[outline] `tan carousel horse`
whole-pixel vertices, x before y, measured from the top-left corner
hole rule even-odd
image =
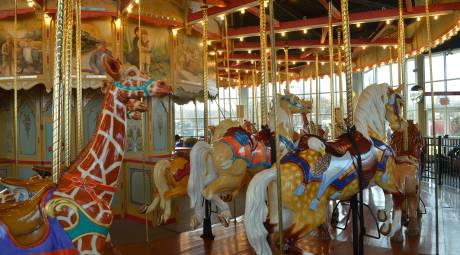
[[[384,118],[388,120],[393,130],[402,130],[406,124],[400,113],[402,105],[400,96],[386,84],[376,84],[367,87],[360,95],[354,112],[354,124],[356,129],[353,133],[343,135],[333,141],[326,142],[326,153],[323,157],[318,151],[307,148],[301,148],[283,157],[281,162],[282,208],[283,213],[285,249],[290,253],[306,254],[295,246],[296,242],[326,222],[329,200],[346,200],[360,191],[356,156],[360,155],[362,164],[361,182],[361,189],[374,183],[389,193],[398,193],[402,187],[396,179],[395,156],[392,149],[381,140],[385,134]],[[257,254],[268,254],[272,253],[267,241],[268,232],[264,225],[269,211],[266,204],[267,196],[267,187],[277,179],[277,170],[273,167],[255,175],[249,185],[247,192],[245,214],[245,226],[248,239]],[[278,219],[276,197],[271,195],[269,223],[277,225]]]
[[[243,181],[248,174],[253,174],[257,172],[270,167],[272,163],[271,156],[271,150],[265,143],[252,138],[250,134],[242,128],[237,127],[228,129],[223,132],[224,134],[220,139],[216,139],[210,144],[203,142],[198,142],[192,149],[190,154],[191,166],[190,176],[188,186],[188,192],[191,203],[191,207],[195,210],[195,214],[192,220],[192,227],[196,227],[200,224],[204,214],[202,202],[202,197],[214,201],[219,200],[219,196],[223,194],[230,194],[233,199],[242,187]],[[296,135],[292,121],[292,115],[296,113],[310,112],[312,105],[310,101],[303,100],[294,95],[288,93],[285,95],[278,95],[280,104],[279,113],[279,123],[278,127],[280,142],[281,140],[280,149],[282,154],[294,149],[294,138]],[[216,204],[219,208],[219,218],[226,226],[231,216],[228,205],[220,201]],[[274,124],[273,111],[271,111],[269,123],[270,130],[274,130]],[[220,130],[216,129],[216,133]]]
[[[138,211],[142,214],[150,213],[159,207],[162,211],[158,224],[166,223],[170,219],[172,212],[172,200],[180,197],[187,196],[187,188],[190,172],[190,166],[189,151],[185,150],[177,152],[175,157],[169,161],[168,159],[158,161],[155,165],[153,173],[153,185],[154,183],[153,194],[154,199],[151,204],[142,206]],[[209,126],[208,128],[211,134],[211,141],[217,140],[223,137],[226,131],[231,128],[240,127],[239,122],[230,119],[226,119],[221,121],[218,126]],[[245,129],[250,133],[254,133],[253,125],[248,121],[245,120],[243,127]],[[226,204],[217,196],[213,201],[219,205]]]

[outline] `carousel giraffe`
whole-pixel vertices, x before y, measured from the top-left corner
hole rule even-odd
[[[116,190],[119,174],[123,159],[125,147],[126,123],[127,118],[140,119],[142,112],[146,111],[146,105],[139,100],[145,96],[165,96],[171,93],[170,87],[160,81],[153,81],[135,67],[131,66],[122,66],[120,62],[110,57],[104,57],[104,63],[107,74],[113,78],[113,82],[105,82],[103,90],[105,94],[96,129],[90,142],[60,179],[56,187],[45,186],[31,199],[23,202],[0,205],[0,238],[0,246],[5,254],[31,254],[57,252],[63,252],[55,254],[102,254],[113,217],[110,207]]]

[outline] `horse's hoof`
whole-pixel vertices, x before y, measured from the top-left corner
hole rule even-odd
[[[224,217],[222,215],[218,215],[218,218],[220,222],[221,222],[224,227],[229,227],[229,220],[228,220]]]
[[[377,217],[380,222],[385,222],[387,219],[388,218],[387,215],[386,211],[383,209],[378,209],[377,213]]]
[[[388,236],[391,232],[392,228],[392,224],[383,223],[380,228],[380,233],[386,236]]]
[[[403,242],[403,240],[402,231],[397,231],[390,239],[392,240],[390,241],[397,242]]]
[[[192,229],[194,229],[198,228],[201,223],[200,219],[197,219],[199,218],[195,215],[193,215],[191,219],[191,221],[190,225]]]
[[[138,207],[138,212],[141,214],[145,214],[147,212],[148,206],[146,205],[142,205],[139,209]]]

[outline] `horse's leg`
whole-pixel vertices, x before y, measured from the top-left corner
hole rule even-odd
[[[388,193],[384,191],[384,195],[385,205],[384,209],[378,209],[377,212],[377,217],[380,222],[383,222],[387,224],[389,223],[391,216],[390,218],[391,211],[393,207],[393,203],[392,194]]]
[[[177,186],[172,189],[171,190],[164,193],[164,198],[167,199],[171,199],[176,198],[178,197],[187,195],[187,187],[181,186]]]
[[[225,226],[223,227],[228,227],[229,225],[230,220],[232,216],[229,205],[225,202],[217,195],[214,195],[211,200],[215,203],[219,210],[218,214],[218,218],[220,222]]]
[[[420,236],[420,223],[418,207],[419,205],[419,196],[418,181],[416,176],[407,176],[405,179],[405,186],[404,184],[405,189],[406,203],[407,207],[405,208],[406,214],[409,220],[407,227],[407,232],[408,236]]]
[[[247,166],[246,161],[240,159],[236,159],[233,163],[231,167],[225,170],[221,170],[216,164],[217,172],[219,173],[218,178],[208,185],[206,187],[202,192],[203,196],[207,199],[211,199],[215,195],[224,192],[232,192],[232,193],[236,190],[240,188],[243,179],[245,175]]]

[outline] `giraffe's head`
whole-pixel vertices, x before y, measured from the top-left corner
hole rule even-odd
[[[104,64],[107,74],[114,80],[105,82],[104,85],[103,91],[107,92],[109,90],[117,90],[117,99],[127,105],[129,117],[135,119],[140,119],[141,113],[147,110],[146,106],[140,99],[143,97],[152,96],[161,97],[169,95],[171,92],[171,87],[167,85],[164,81],[154,81],[144,73],[134,66],[129,66],[123,65],[120,61],[109,56],[105,56],[104,59]]]

